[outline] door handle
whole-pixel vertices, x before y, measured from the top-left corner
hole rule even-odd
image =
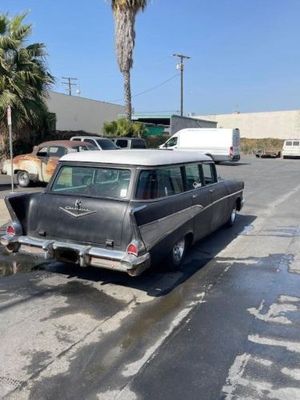
[[[211,193],[214,193],[215,189],[209,189],[210,194]]]

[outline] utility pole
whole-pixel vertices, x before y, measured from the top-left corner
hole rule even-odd
[[[174,57],[178,57],[180,60],[180,61],[177,65],[177,69],[181,70],[180,71],[181,77],[180,96],[180,104],[181,102],[180,111],[180,115],[183,116],[183,90],[184,84],[183,80],[184,66],[184,60],[186,59],[190,59],[191,57],[180,54],[173,54]]]
[[[77,81],[78,80],[77,78],[67,77],[62,77],[63,80],[66,80],[61,82],[63,83],[62,84],[67,86],[68,88],[68,95],[71,96],[72,94],[72,86],[77,86],[77,83],[73,83],[73,81]]]

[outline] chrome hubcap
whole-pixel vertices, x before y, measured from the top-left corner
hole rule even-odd
[[[231,219],[230,217],[231,221],[231,225],[232,224],[235,222],[236,216],[236,211],[237,210],[233,209],[231,215]]]
[[[182,239],[175,244],[173,248],[173,258],[176,263],[179,263],[181,260],[182,259],[185,247],[185,241],[186,240]]]
[[[19,175],[19,179],[20,183],[27,183],[28,179],[28,177],[26,173],[24,172],[25,173],[20,173]]]

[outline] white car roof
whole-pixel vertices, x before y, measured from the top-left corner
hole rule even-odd
[[[106,139],[111,140],[110,138],[99,136],[74,136],[69,140],[78,139],[97,139],[95,140],[102,139]]]
[[[137,150],[133,149],[131,150],[126,150],[86,151],[67,154],[60,159],[60,161],[85,162],[109,164],[135,165],[150,166],[154,166],[172,164],[177,164],[189,162],[212,161],[211,158],[197,151],[181,150],[161,150],[141,149]]]

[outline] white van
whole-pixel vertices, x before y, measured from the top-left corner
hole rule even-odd
[[[288,139],[284,141],[284,142],[282,150],[282,154],[283,158],[296,158],[300,157],[300,139]]]
[[[236,161],[240,160],[240,133],[238,129],[208,128],[210,129],[202,128],[188,128],[180,130],[164,143],[159,148],[192,150],[199,150],[200,152],[210,156],[215,162],[228,161]]]

